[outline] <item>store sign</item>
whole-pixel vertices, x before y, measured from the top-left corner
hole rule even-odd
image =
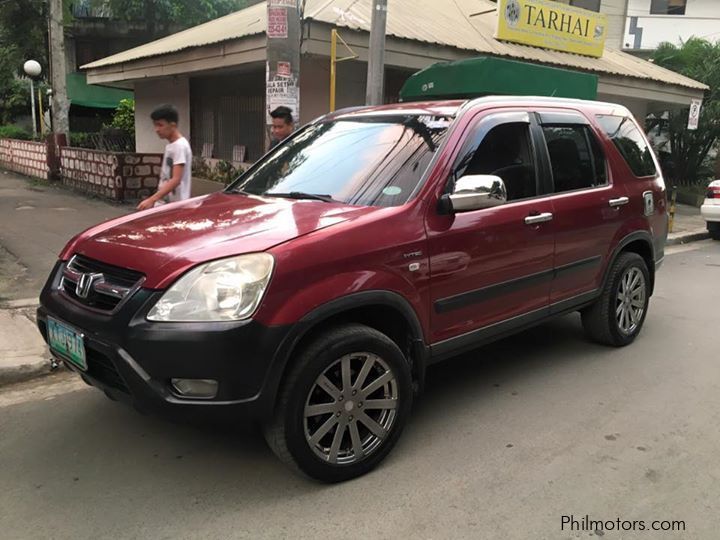
[[[693,99],[691,105],[689,112],[688,130],[698,130],[699,120],[702,104],[702,100]]]
[[[567,52],[596,57],[602,57],[607,31],[607,17],[602,14],[549,0],[498,0],[498,21],[496,39]]]

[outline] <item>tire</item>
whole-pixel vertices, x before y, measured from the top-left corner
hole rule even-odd
[[[711,238],[714,240],[720,240],[720,222],[707,222],[707,229]]]
[[[610,269],[604,289],[596,303],[581,312],[583,325],[586,335],[591,339],[601,344],[618,347],[625,346],[633,342],[641,330],[648,310],[650,278],[647,266],[643,258],[635,253],[621,253]],[[631,295],[625,295],[628,285]]]
[[[349,324],[330,329],[317,338],[294,358],[290,371],[280,390],[273,418],[263,427],[266,441],[277,456],[289,466],[315,480],[330,483],[345,481],[368,473],[385,458],[399,438],[411,410],[413,391],[409,364],[398,346],[384,334],[361,324]]]

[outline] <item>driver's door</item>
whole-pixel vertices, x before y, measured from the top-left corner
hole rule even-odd
[[[451,193],[456,180],[468,174],[490,174],[500,176],[506,184],[509,199],[505,205],[473,211],[444,214],[434,205],[430,205],[427,222],[432,280],[432,338],[434,353],[440,356],[510,330],[513,326],[547,314],[553,269],[554,235],[552,200],[544,193],[541,171],[531,134],[534,118],[526,112],[480,113],[470,125],[456,157],[444,193]]]

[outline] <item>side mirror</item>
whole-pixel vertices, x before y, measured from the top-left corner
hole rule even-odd
[[[444,196],[449,204],[449,211],[464,212],[504,205],[507,201],[507,194],[506,187],[503,181],[500,177],[492,175],[468,175],[457,180],[453,193]]]

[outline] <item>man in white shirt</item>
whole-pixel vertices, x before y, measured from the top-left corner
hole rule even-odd
[[[178,111],[171,105],[162,105],[153,111],[151,115],[155,131],[159,137],[168,141],[164,152],[158,188],[156,193],[140,202],[137,207],[138,210],[144,210],[171,202],[181,201],[190,198],[191,194],[192,166],[192,150],[187,140],[178,129]]]

